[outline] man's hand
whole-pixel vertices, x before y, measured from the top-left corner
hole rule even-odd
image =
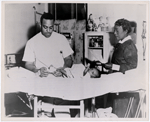
[[[59,71],[54,71],[53,74],[55,77],[62,77],[62,73]]]
[[[63,69],[65,68],[61,67],[56,69],[56,74],[55,72],[56,77],[60,77],[63,76],[67,77],[67,72]]]
[[[50,72],[48,72],[46,67],[43,67],[39,69],[40,71],[40,77],[47,77],[49,73]]]

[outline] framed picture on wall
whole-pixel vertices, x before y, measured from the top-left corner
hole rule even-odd
[[[21,53],[13,53],[11,54],[5,54],[5,67],[6,69],[9,68],[17,66],[20,66],[21,65],[21,61],[23,54]]]

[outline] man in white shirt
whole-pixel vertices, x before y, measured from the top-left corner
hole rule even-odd
[[[48,13],[44,13],[41,17],[41,32],[36,35],[27,42],[24,54],[23,61],[25,61],[25,68],[35,73],[39,72],[39,75],[42,77],[46,77],[49,75],[48,68],[52,65],[55,67],[58,72],[54,75],[57,77],[57,76],[61,76],[61,73],[59,69],[63,69],[67,67],[71,67],[73,63],[73,61],[71,57],[71,54],[73,54],[73,51],[70,46],[68,41],[67,41],[66,37],[53,31],[54,25],[54,19],[52,15]]]
[[[62,70],[66,68],[66,67],[71,68],[73,63],[71,56],[73,53],[73,51],[70,46],[68,41],[65,36],[60,34],[53,31],[54,27],[54,20],[53,15],[52,15],[48,13],[44,13],[41,17],[41,32],[36,35],[28,41],[26,45],[24,54],[23,61],[25,61],[25,68],[35,73],[37,73],[38,72],[40,77],[46,77],[50,74],[49,69],[52,65],[56,70],[55,73],[53,75],[57,77],[61,77],[63,74],[62,75]],[[48,97],[49,98],[43,97],[42,100],[46,102],[58,105],[63,104],[69,104],[69,101],[67,101],[60,99]]]

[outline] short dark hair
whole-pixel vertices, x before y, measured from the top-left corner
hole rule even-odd
[[[123,30],[126,31],[127,29],[127,33],[128,35],[131,31],[131,28],[130,21],[129,21],[125,19],[120,19],[115,22],[115,26],[122,26]]]
[[[132,21],[130,22],[131,28],[134,27],[134,31],[132,32],[136,33],[136,29],[137,25],[136,22]]]
[[[54,18],[52,14],[50,13],[48,13],[44,12],[43,15],[42,14],[40,21],[42,26],[42,23],[43,19],[55,20],[54,19]]]
[[[136,27],[137,26],[136,22],[132,21],[130,23],[131,27]]]

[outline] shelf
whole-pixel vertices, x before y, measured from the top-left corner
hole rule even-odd
[[[88,49],[103,49],[103,47],[88,47]]]
[[[83,51],[84,49],[83,57],[86,58],[91,59],[89,60],[94,60],[98,59],[104,62],[108,62],[109,58],[110,51],[114,48],[113,47],[110,42],[110,39],[113,39],[113,36],[106,32],[85,32],[84,37],[84,47]],[[93,41],[92,39],[93,37]]]

